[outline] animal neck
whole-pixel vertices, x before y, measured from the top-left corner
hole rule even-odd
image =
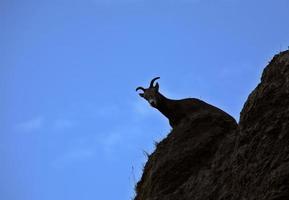
[[[159,94],[158,99],[158,103],[156,107],[156,109],[157,109],[164,115],[169,118],[170,112],[171,114],[170,107],[171,109],[170,103],[171,105],[172,100],[165,97],[165,96],[160,93]]]

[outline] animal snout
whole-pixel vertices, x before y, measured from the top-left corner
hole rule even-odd
[[[156,100],[154,99],[150,99],[147,101],[151,104],[150,105],[154,107],[155,105],[156,107]]]

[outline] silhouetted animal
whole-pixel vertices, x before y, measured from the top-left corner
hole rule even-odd
[[[199,112],[207,112],[211,113],[213,112],[229,116],[232,120],[232,117],[223,111],[205,102],[195,98],[188,98],[179,100],[175,100],[169,99],[162,95],[159,91],[159,85],[157,82],[154,87],[154,81],[161,77],[157,77],[151,80],[149,88],[146,89],[142,87],[137,87],[135,91],[142,90],[143,93],[138,94],[149,102],[151,106],[157,109],[164,115],[168,118],[170,124],[173,128],[177,126],[183,119],[194,113]]]

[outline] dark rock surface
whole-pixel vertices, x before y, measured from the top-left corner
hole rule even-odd
[[[165,139],[158,144],[155,152],[150,155],[144,169],[143,175],[136,188],[136,195],[135,200],[249,200],[289,200],[289,50],[275,56],[263,72],[261,82],[249,96],[241,113],[239,125],[229,116],[219,113],[195,113],[172,131]]]

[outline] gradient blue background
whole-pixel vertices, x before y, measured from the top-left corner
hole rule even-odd
[[[197,97],[217,106],[230,113],[238,120],[240,111],[248,95],[259,81],[262,70],[274,54],[286,49],[289,44],[289,0],[115,0],[0,0],[0,177],[0,200],[127,200],[134,196],[134,185],[139,178],[146,159],[145,152],[153,152],[154,142],[162,139],[170,130],[167,120],[138,96],[134,89],[138,86],[147,86],[151,78],[160,76],[160,91],[170,98]]]

